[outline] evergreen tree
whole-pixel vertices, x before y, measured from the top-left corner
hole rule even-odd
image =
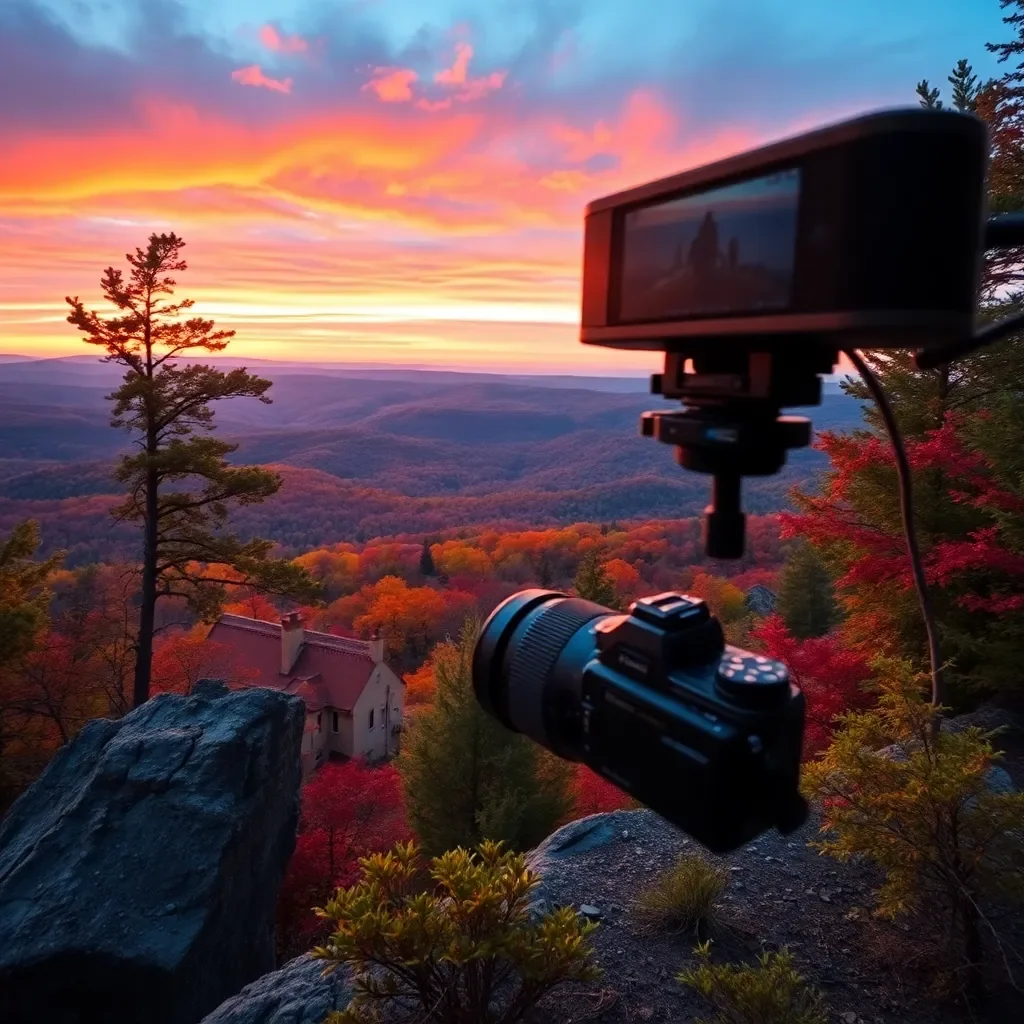
[[[318,590],[308,573],[289,562],[268,558],[273,543],[264,539],[244,541],[224,531],[230,507],[261,502],[280,490],[281,477],[260,467],[231,466],[226,459],[238,446],[214,438],[212,402],[250,396],[267,403],[271,381],[250,374],[243,368],[225,371],[207,365],[178,363],[179,356],[222,352],[235,332],[215,329],[214,322],[197,317],[180,318],[193,304],[192,300],[170,301],[176,282],[172,275],[187,268],[180,254],[185,242],[173,234],[151,235],[147,247],[126,256],[130,268],[127,281],[121,271],[108,267],[101,281],[103,296],[117,311],[106,319],[71,297],[68,321],[86,335],[86,342],[106,350],[104,360],[124,367],[123,383],[109,397],[114,406],[112,424],[132,433],[136,450],[121,459],[115,475],[128,494],[114,512],[117,519],[139,522],[143,533],[140,601],[133,700],[137,707],[149,698],[156,604],[162,596],[183,596],[198,614],[209,615],[221,603],[226,582],[240,583],[283,595],[310,595]]]
[[[551,586],[553,579],[551,564],[546,551],[542,551],[538,560],[537,569],[538,582],[540,586],[546,588]]]
[[[427,852],[434,856],[457,846],[471,848],[488,839],[504,841],[515,849],[526,850],[545,838],[570,809],[572,803],[569,767],[523,736],[509,731],[481,708],[474,695],[471,676],[472,657],[479,630],[478,624],[468,619],[457,642],[447,641],[436,648],[433,657],[435,689],[431,702],[418,711],[409,728],[398,761],[409,821]]]
[[[982,489],[997,490],[1012,504],[1023,498],[1018,429],[1024,407],[1024,345],[1012,338],[937,370],[918,370],[909,350],[868,351],[862,354],[887,393],[908,449],[918,452],[913,474],[915,525],[923,557],[934,564],[951,545],[979,545],[997,529],[1003,552],[1010,557],[1024,553],[1024,541],[984,502],[957,462],[928,456],[928,449],[944,443],[954,423],[959,451],[971,459],[984,454],[989,464]],[[850,615],[845,628],[851,641],[925,667],[927,647],[916,596],[903,571],[907,563],[895,470],[884,425],[873,403],[865,404],[865,428],[845,437],[822,434],[821,445],[832,457],[832,467],[818,495],[798,494],[794,497],[802,515],[783,519],[790,534],[810,536],[837,583],[837,598]],[[947,573],[947,583],[932,594],[952,704],[963,705],[969,690],[1001,688],[1006,677],[1005,654],[1024,633],[1024,615],[1016,609],[985,615],[969,606],[973,594],[982,598],[1006,588],[1004,562],[956,579]],[[1014,65],[1001,79],[980,84],[968,61],[960,61],[950,76],[953,108],[978,114],[988,124],[992,146],[988,181],[989,207],[996,212],[1024,208],[1024,65]],[[979,301],[982,319],[999,318],[1024,309],[1024,249],[985,253]],[[1018,36],[1011,43],[988,46],[1003,59],[1024,53],[1024,12],[1004,18]],[[917,88],[923,106],[940,107],[939,92],[924,81]],[[843,390],[860,400],[870,396],[862,381],[846,380]],[[995,452],[992,439],[1015,437],[1012,454]],[[1024,10],[1024,0],[1010,0],[1005,5]]]
[[[424,538],[419,564],[420,574],[430,577],[436,575],[436,569],[429,542]]]
[[[821,557],[813,546],[805,542],[797,544],[786,563],[780,579],[777,609],[791,635],[798,639],[806,639],[824,636],[839,621],[839,611],[835,596],[833,582]]]
[[[619,608],[619,600],[614,583],[605,570],[598,551],[595,549],[588,552],[580,562],[573,583],[573,587],[579,597],[612,608]]]
[[[32,733],[33,722],[30,710],[25,707],[19,669],[38,642],[47,624],[50,595],[45,586],[63,556],[57,553],[44,560],[35,559],[41,541],[38,526],[33,520],[16,525],[0,546],[0,817],[23,787],[29,783],[42,766],[39,738]]]

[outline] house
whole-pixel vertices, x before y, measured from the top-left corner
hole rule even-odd
[[[404,710],[405,684],[384,661],[384,640],[377,639],[366,641],[306,630],[299,612],[291,612],[275,623],[229,614],[221,615],[208,634],[210,640],[232,648],[238,665],[251,681],[249,685],[265,686],[302,697],[307,711],[302,747],[303,775],[307,775],[332,756],[359,757],[377,761],[397,752],[398,736]]]

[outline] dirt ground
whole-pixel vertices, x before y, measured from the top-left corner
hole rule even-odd
[[[871,892],[879,879],[867,865],[841,865],[806,846],[818,829],[812,820],[799,832],[785,838],[773,833],[724,858],[731,876],[710,935],[716,960],[751,960],[762,951],[789,948],[802,975],[826,995],[830,1019],[845,1024],[946,1024],[953,1021],[1006,1022],[1019,1019],[1019,996],[993,971],[990,1005],[969,1007],[938,990],[939,969],[929,953],[926,921],[889,924],[871,917]],[[575,823],[581,839],[551,856],[539,850],[536,864],[546,878],[540,895],[551,905],[591,905],[600,911],[599,927],[592,940],[604,977],[595,985],[567,984],[547,997],[527,1019],[533,1024],[570,1024],[590,1020],[611,1024],[638,1021],[688,1021],[711,1015],[701,996],[674,980],[679,971],[693,962],[694,934],[654,934],[640,925],[630,909],[637,894],[682,851],[696,848],[692,841],[647,810],[598,816]],[[1024,958],[1024,914],[997,922],[1020,956]],[[1017,976],[1024,976],[1024,959],[1019,959]]]

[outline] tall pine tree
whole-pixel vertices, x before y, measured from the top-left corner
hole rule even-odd
[[[467,620],[457,642],[447,641],[436,648],[433,657],[435,690],[429,704],[417,712],[410,725],[398,761],[409,820],[425,851],[434,856],[456,846],[473,847],[485,839],[502,840],[518,850],[529,849],[548,835],[572,806],[569,767],[523,736],[510,732],[482,709],[474,696],[471,675],[472,658],[479,626]]]
[[[584,555],[578,567],[573,583],[573,588],[579,597],[611,608],[618,608],[620,603],[614,582],[605,570],[598,551],[594,549]]]
[[[420,571],[422,575],[430,577],[436,575],[436,569],[429,542],[424,538],[419,564]]]
[[[213,402],[248,396],[267,403],[271,381],[250,374],[243,368],[226,371],[207,365],[178,362],[184,355],[222,352],[235,332],[215,329],[214,322],[198,317],[182,318],[193,300],[170,301],[176,284],[173,275],[188,267],[180,255],[185,242],[174,234],[153,234],[146,247],[126,256],[130,268],[126,279],[122,271],[108,266],[101,281],[103,296],[117,311],[106,319],[71,297],[68,321],[86,335],[85,341],[106,351],[105,359],[124,368],[123,383],[108,398],[114,403],[112,424],[130,432],[136,449],[120,459],[115,478],[126,488],[126,497],[115,510],[116,518],[139,523],[142,533],[141,593],[136,648],[133,703],[137,707],[149,698],[156,604],[161,597],[182,596],[199,614],[210,614],[223,598],[225,584],[239,582],[282,595],[311,595],[319,589],[305,571],[288,562],[269,558],[273,542],[257,539],[244,541],[224,530],[231,506],[259,503],[279,491],[281,477],[262,468],[230,465],[226,459],[238,446],[213,437]]]
[[[811,544],[802,541],[795,548],[787,561],[780,580],[777,609],[791,635],[798,639],[808,639],[826,635],[839,622],[839,610],[835,598],[833,581],[821,557]]]

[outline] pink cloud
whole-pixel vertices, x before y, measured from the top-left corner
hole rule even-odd
[[[287,78],[283,80],[275,79],[265,75],[258,64],[255,64],[233,71],[231,75],[232,79],[243,85],[265,88],[286,94],[291,92],[292,78]]]
[[[286,36],[281,34],[271,23],[261,27],[259,34],[260,40],[267,49],[274,52],[294,54],[307,52],[309,44],[301,37],[297,35]]]
[[[497,71],[483,77],[470,79],[468,75],[469,64],[474,52],[470,44],[460,41],[456,46],[456,55],[452,66],[444,69],[434,74],[434,81],[440,85],[460,87],[454,94],[454,98],[462,102],[477,100],[502,87],[507,76],[507,71]],[[424,109],[433,110],[446,109],[451,103],[446,100],[432,102],[424,100],[416,104]]]
[[[462,101],[470,101],[482,98],[491,92],[501,88],[507,76],[507,71],[498,71],[481,78],[470,80],[461,91],[457,94],[457,98]]]
[[[456,47],[456,56],[452,66],[436,73],[434,79],[438,84],[453,85],[464,84],[467,80],[468,65],[473,53],[473,48],[470,44],[459,42]]]
[[[379,67],[374,69],[374,77],[362,86],[362,91],[373,91],[381,101],[387,103],[395,103],[406,102],[412,99],[412,85],[418,78],[417,74],[410,69]]]

